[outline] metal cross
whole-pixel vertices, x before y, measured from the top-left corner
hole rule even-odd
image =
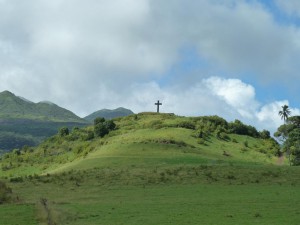
[[[155,102],[155,105],[157,105],[157,113],[159,113],[159,106],[163,104],[159,102],[159,99],[156,104]]]

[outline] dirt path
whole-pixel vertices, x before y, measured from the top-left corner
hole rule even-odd
[[[284,163],[285,156],[283,155],[279,157],[278,156],[277,163],[275,164],[279,165],[283,165]]]
[[[48,204],[48,200],[44,198],[41,198],[40,201],[42,205],[44,210],[45,210],[47,217],[47,224],[50,225],[57,225],[53,220],[51,216],[51,215]]]

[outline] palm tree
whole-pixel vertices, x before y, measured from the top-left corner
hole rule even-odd
[[[282,106],[282,110],[280,110],[278,114],[280,114],[278,115],[282,117],[280,118],[284,120],[284,125],[285,125],[288,118],[291,113],[291,112],[288,107],[289,106],[286,105]],[[289,149],[287,149],[287,153],[289,157],[289,163],[291,167],[291,153]],[[285,126],[284,136],[288,135],[287,134],[286,135],[287,131]]]
[[[278,114],[282,117],[280,118],[283,119],[285,124],[286,122],[286,121],[291,113],[291,112],[287,105],[283,105],[285,106],[282,106],[282,110],[280,110]]]

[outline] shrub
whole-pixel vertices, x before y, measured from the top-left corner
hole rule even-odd
[[[233,133],[243,135],[247,135],[253,137],[259,137],[259,133],[256,129],[255,127],[248,125],[243,124],[241,121],[237,120],[236,120],[233,122],[229,123],[229,129],[231,133]]]
[[[15,183],[19,182],[23,182],[23,180],[24,182],[23,177],[13,177],[15,178],[11,178],[10,181],[11,182],[17,182]]]
[[[81,129],[78,127],[74,127],[73,130],[73,132],[79,131]]]
[[[12,192],[12,190],[6,186],[6,184],[0,181],[0,204],[2,204],[8,201],[9,200],[9,196]]]
[[[205,139],[200,138],[198,141],[198,144],[203,145],[207,144],[205,143]]]
[[[241,151],[243,153],[248,151],[248,149],[244,147],[243,147],[242,146]]]
[[[60,128],[59,132],[59,136],[62,137],[69,135],[69,129],[67,127],[64,127]]]
[[[270,132],[268,130],[264,130],[260,132],[259,133],[260,138],[265,139],[269,139],[270,137]]]
[[[102,123],[98,123],[100,124],[95,125],[94,130],[95,136],[100,137],[104,137],[107,133],[108,135],[109,131],[107,127]]]
[[[233,143],[238,143],[238,142],[234,137],[232,140]]]
[[[115,129],[116,128],[116,124],[112,121],[114,120],[107,120],[109,121],[105,121],[104,124],[109,131],[111,131]]]
[[[189,129],[195,130],[196,127],[195,124],[189,121],[183,121],[179,123],[178,126],[179,127]]]
[[[161,128],[163,123],[162,120],[153,120],[151,121],[147,124],[150,128],[157,129],[158,127]]]
[[[94,125],[96,126],[98,124],[104,123],[105,122],[105,118],[102,117],[98,117],[94,119]]]
[[[95,137],[94,132],[90,131],[88,131],[87,134],[86,134],[82,136],[82,140],[87,141],[91,140]]]

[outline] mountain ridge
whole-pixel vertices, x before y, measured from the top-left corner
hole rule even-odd
[[[23,98],[24,97],[19,97],[12,93],[8,91],[0,92],[0,118],[16,118],[29,119],[50,121],[61,122],[79,122],[86,123],[86,121],[75,114],[69,110],[63,108],[53,103],[46,101],[35,103]]]
[[[62,127],[66,127],[70,129],[74,127],[82,127],[88,125],[89,122],[79,117],[72,112],[57,105],[51,102],[45,101],[35,103],[22,97],[17,96],[9,91],[0,92],[0,153],[22,148],[24,146],[35,146],[42,142],[45,139],[57,133],[58,130]]]
[[[93,122],[94,119],[98,117],[102,117],[106,119],[115,119],[113,118],[128,116],[134,114],[132,111],[123,107],[119,107],[115,109],[103,109],[96,111],[85,117],[83,118],[88,121]]]

